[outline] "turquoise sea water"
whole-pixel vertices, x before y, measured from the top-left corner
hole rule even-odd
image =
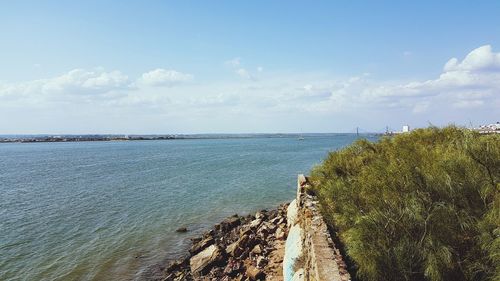
[[[321,161],[328,151],[337,149],[352,142],[356,135],[333,135],[308,136],[302,141],[292,138],[217,139],[111,142],[35,143],[18,143],[0,144],[0,280],[135,280],[151,265],[184,253],[189,244],[188,238],[203,232],[222,219],[235,213],[247,214],[263,208],[274,208],[280,203],[290,201],[295,193],[297,173],[308,173],[311,167]],[[186,234],[177,234],[174,229],[184,225],[191,231]]]

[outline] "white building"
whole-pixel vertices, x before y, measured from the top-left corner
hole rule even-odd
[[[410,128],[409,125],[404,125],[402,129],[403,134],[404,133],[406,133],[410,132]]]
[[[500,133],[500,122],[497,122],[497,123],[486,125],[480,125],[479,128],[475,128],[475,130],[481,133]]]

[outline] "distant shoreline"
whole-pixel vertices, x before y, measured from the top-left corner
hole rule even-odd
[[[352,135],[356,133],[310,133],[306,134],[292,133],[286,133],[282,134],[210,134],[188,135],[24,135],[0,136],[0,143],[36,143],[59,142],[87,142],[110,141],[143,141],[166,140],[180,140],[213,139],[239,139],[262,138],[295,138],[299,139],[310,137],[316,137],[338,135]],[[367,133],[359,135],[382,135],[377,133]]]

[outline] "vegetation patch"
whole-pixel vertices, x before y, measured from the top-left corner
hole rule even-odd
[[[322,212],[329,226],[337,230],[337,235],[345,247],[349,257],[355,264],[357,277],[362,280],[500,280],[500,135],[482,135],[468,130],[455,127],[437,128],[433,127],[391,137],[384,137],[375,143],[361,139],[339,151],[331,152],[322,164],[314,168],[311,174],[311,181],[320,200]]]

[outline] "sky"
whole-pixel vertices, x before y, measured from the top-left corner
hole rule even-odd
[[[119,134],[355,132],[357,126],[365,132],[382,132],[387,128],[398,130],[407,123],[411,128],[444,125],[476,126],[500,121],[500,1],[195,1],[19,1],[0,2],[0,134]]]

